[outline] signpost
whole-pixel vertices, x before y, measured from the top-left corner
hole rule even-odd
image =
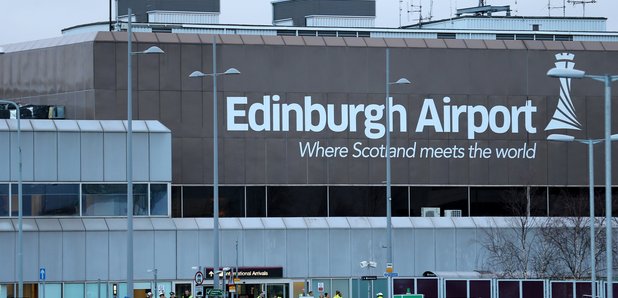
[[[220,289],[208,289],[206,292],[207,295],[210,296],[223,296],[223,291]]]
[[[361,280],[377,280],[377,276],[363,276],[362,275]]]
[[[195,275],[194,280],[196,285],[202,285],[204,279],[203,274],[201,271],[197,271]]]
[[[43,283],[42,288],[42,293],[41,297],[44,298],[45,298],[45,291],[46,275],[46,271],[45,267],[40,267],[39,272],[39,281],[40,279]]]
[[[384,277],[397,277],[399,276],[397,272],[394,272],[390,273],[384,273]]]

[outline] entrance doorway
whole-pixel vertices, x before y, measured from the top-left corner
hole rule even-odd
[[[256,298],[263,293],[263,298],[290,298],[289,295],[290,287],[289,283],[254,283],[248,284],[242,283],[236,285],[237,297],[240,298]],[[231,297],[228,292],[228,298]]]

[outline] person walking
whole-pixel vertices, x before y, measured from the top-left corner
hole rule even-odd
[[[173,292],[170,292],[170,298],[177,298],[175,292],[171,291]]]
[[[183,298],[193,298],[192,294],[191,296],[191,291],[189,289],[185,289],[184,293],[182,297]]]
[[[336,294],[335,294],[334,298],[342,298],[341,292],[338,290],[336,290]]]

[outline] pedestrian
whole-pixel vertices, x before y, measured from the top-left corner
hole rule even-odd
[[[152,296],[152,291],[151,293],[150,291],[146,293],[146,297],[149,298],[153,297]]]
[[[165,294],[166,293],[162,292],[159,294],[159,298],[166,298]]]
[[[380,293],[377,293],[376,297],[379,298],[383,298],[383,293],[379,292]]]
[[[185,289],[184,293],[182,297],[183,298],[193,298],[193,295],[192,297],[190,289]]]
[[[308,293],[308,295],[309,297],[313,297],[313,291],[310,290]]]
[[[341,292],[338,290],[336,290],[336,294],[335,294],[334,298],[342,298]]]
[[[170,292],[170,298],[177,298],[175,292],[171,291],[173,292]]]
[[[329,294],[327,292],[325,293],[324,294],[324,298],[330,298]]]

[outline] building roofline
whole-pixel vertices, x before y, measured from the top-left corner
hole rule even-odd
[[[461,19],[535,19],[568,20],[594,20],[596,21],[605,20],[606,22],[607,18],[605,17],[566,17],[555,16],[557,17],[549,16],[473,16],[468,15],[464,16],[460,16],[449,18],[426,22],[403,26],[400,28],[417,28],[419,26],[438,23],[451,21]]]

